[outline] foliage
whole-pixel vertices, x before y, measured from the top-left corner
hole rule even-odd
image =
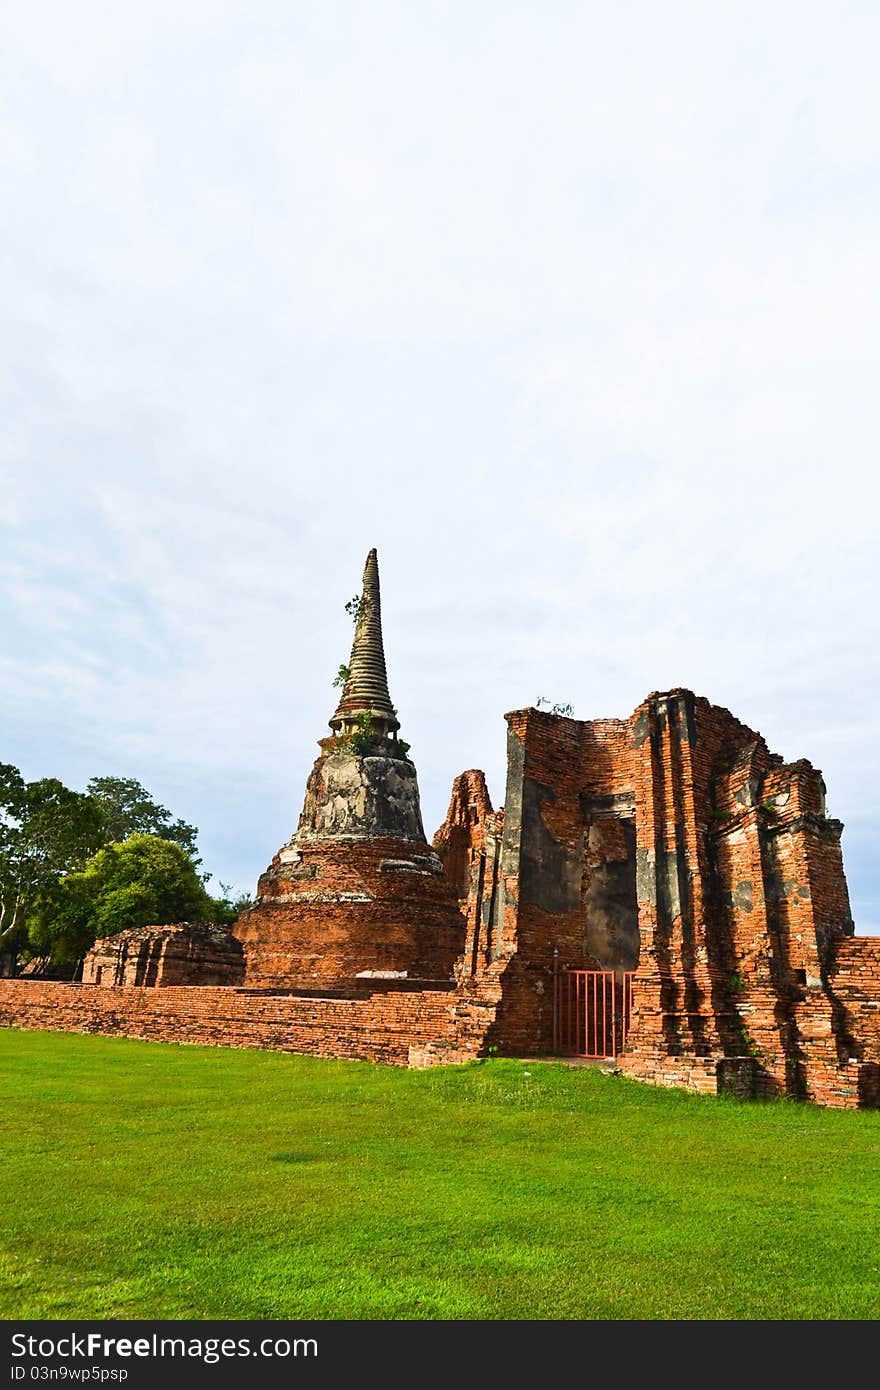
[[[92,778],[88,784],[87,791],[100,808],[104,821],[106,843],[122,842],[137,834],[151,835],[180,845],[196,866],[201,863],[197,850],[197,828],[180,819],[172,820],[169,810],[156,802],[136,779],[105,776]]]
[[[233,893],[233,885],[220,881],[219,886],[222,894],[219,898],[210,898],[211,910],[210,920],[215,923],[228,925],[234,923],[242,913],[253,906],[253,897],[247,892]]]
[[[51,956],[54,962],[69,963],[79,958],[97,938],[148,925],[161,925],[187,920],[210,920],[214,901],[207,894],[191,859],[181,845],[149,834],[136,834],[121,843],[112,843],[99,850],[82,868],[63,877],[43,897],[29,925],[29,941],[36,955]]]
[[[593,1068],[499,1059],[476,1066],[412,1069],[245,1050],[199,1047],[0,1029],[0,1104],[12,1123],[6,1149],[0,1242],[6,1262],[0,1314],[8,1319],[102,1319],[667,1320],[866,1320],[880,1317],[877,1247],[878,1114],[830,1110],[789,1101],[742,1101],[646,1086]]]
[[[746,1025],[741,1022],[738,1029],[739,1041],[744,1053],[746,1053],[758,1060],[762,1058],[761,1050],[752,1037]]]
[[[349,735],[337,735],[323,744],[328,753],[352,754],[361,757],[376,753],[411,762],[409,757],[411,744],[404,740],[380,739],[375,730],[371,714],[367,711],[356,716],[357,728]]]
[[[350,676],[350,668],[342,662],[332,683],[333,688],[344,688]]]
[[[104,836],[104,823],[100,809],[90,796],[69,790],[53,777],[25,784],[17,768],[3,763],[0,767],[0,939],[7,949],[20,944],[25,922],[40,900],[51,891],[61,875],[84,864],[100,845]]]
[[[203,887],[211,875],[198,873],[197,828],[169,813],[135,778],[92,777],[86,793],[72,792],[53,777],[26,784],[15,766],[0,763],[0,944],[5,954],[42,957],[62,966],[73,964],[96,937],[127,928],[195,917],[229,924],[252,902],[247,893],[232,897],[225,884],[220,898],[209,897]]]
[[[375,739],[375,734],[372,715],[366,710],[356,716],[356,729],[349,737],[350,747],[356,756],[366,756],[370,751]]]
[[[345,610],[349,615],[356,626],[359,621],[364,609],[365,601],[365,596],[361,594],[352,597],[345,605]]]
[[[567,717],[572,717],[574,712],[573,705],[566,703],[551,703],[548,698],[543,696],[537,698],[535,707],[540,710],[546,706],[548,711],[551,715],[555,715]]]

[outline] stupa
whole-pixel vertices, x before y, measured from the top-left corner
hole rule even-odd
[[[383,980],[452,982],[455,961],[464,950],[465,924],[452,886],[423,830],[416,770],[407,744],[398,738],[400,723],[390,697],[383,644],[377,551],[373,548],[367,556],[351,654],[339,703],[329,722],[333,734],[318,741],[321,752],[309,776],[298,828],[259,879],[255,907],[239,919],[235,930],[245,949],[248,987],[346,991]]]

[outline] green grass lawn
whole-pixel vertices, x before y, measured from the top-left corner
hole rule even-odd
[[[789,1102],[746,1103],[648,1087],[595,1069],[499,1060],[423,1072],[274,1054],[1,1029],[0,1050],[4,1154],[0,1282],[3,1318],[506,1319],[871,1319],[880,1316],[880,1113],[830,1111]]]

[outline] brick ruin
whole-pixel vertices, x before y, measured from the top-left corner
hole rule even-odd
[[[460,886],[467,885],[467,941],[458,976],[474,990],[494,979],[500,992],[494,1031],[501,1052],[540,1055],[553,1051],[555,974],[569,970],[632,972],[632,1019],[618,1066],[641,1079],[703,1090],[733,1089],[745,1094],[784,1094],[830,1105],[873,1106],[880,1102],[880,938],[855,937],[840,849],[841,824],[825,815],[825,789],[820,773],[804,760],[787,764],[729,712],[684,689],[650,695],[627,720],[576,721],[530,708],[509,713],[505,809],[493,813],[481,772],[467,772],[456,781],[446,822],[434,840]]]
[[[420,1066],[486,1055],[548,1056],[560,1050],[561,985],[585,970],[632,989],[627,1031],[613,1065],[647,1082],[747,1095],[784,1095],[840,1107],[880,1105],[880,938],[855,937],[840,849],[841,823],[826,816],[822,775],[805,760],[787,764],[733,715],[684,689],[651,694],[628,719],[579,720],[530,708],[508,713],[508,765],[504,809],[493,809],[482,771],[471,770],[456,778],[445,822],[429,845],[422,824],[416,773],[389,694],[383,647],[377,559],[369,552],[347,678],[309,781],[297,829],[260,878],[256,903],[229,931],[190,924],[128,932],[95,944],[79,984],[0,980],[0,1023],[318,1053]]]
[[[242,943],[223,927],[210,924],[181,923],[173,926],[150,926],[124,931],[98,941],[85,959],[81,982],[107,988],[127,986],[149,987],[240,984],[244,981],[245,965]]]

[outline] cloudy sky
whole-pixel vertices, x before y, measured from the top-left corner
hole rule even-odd
[[[806,756],[825,773],[829,812],[845,821],[844,854],[858,930],[880,933],[877,552],[880,323],[880,12],[873,0],[571,3],[334,3],[330,0],[143,0],[135,5],[59,0],[7,0],[0,23],[0,133],[2,261],[1,759],[80,788],[96,773],[138,777],[172,812],[198,824],[206,868],[247,890],[298,819],[305,779],[336,698],[330,682],[352,639],[344,604],[357,591],[367,549],[378,546],[390,688],[418,767],[428,836],[442,820],[453,776],[483,766],[496,804],[504,800],[504,712],[546,698],[574,705],[576,717],[627,716],[648,691],[686,685],[736,713],[788,759]]]

